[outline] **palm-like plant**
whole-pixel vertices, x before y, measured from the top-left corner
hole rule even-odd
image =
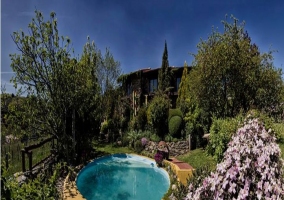
[[[127,137],[129,140],[129,144],[133,149],[134,145],[134,142],[138,140],[139,139],[141,135],[140,130],[139,132],[137,131],[131,130],[133,131],[128,132]]]

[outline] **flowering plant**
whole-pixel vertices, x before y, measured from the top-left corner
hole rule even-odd
[[[228,148],[224,154],[224,158],[222,162],[217,165],[216,172],[205,178],[200,186],[195,189],[191,183],[189,186],[189,191],[185,199],[284,199],[283,161],[280,156],[281,152],[279,147],[276,142],[276,138],[271,133],[270,135],[271,130],[267,131],[262,123],[257,119],[249,119],[242,128],[239,129],[233,136],[231,141],[228,145]]]
[[[155,158],[156,163],[160,165],[162,163],[163,159],[163,153],[159,151],[155,154],[154,160]]]
[[[147,138],[143,137],[141,140],[142,145],[143,147],[147,145],[148,141]]]

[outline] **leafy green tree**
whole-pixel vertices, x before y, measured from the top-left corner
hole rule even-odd
[[[168,53],[167,48],[167,44],[165,41],[165,45],[162,60],[162,65],[160,71],[159,69],[158,80],[158,88],[160,91],[164,91],[170,87],[171,85],[172,77],[172,73],[170,67],[169,69]]]
[[[185,124],[184,127],[185,136],[188,137],[189,134],[191,136],[192,146],[190,147],[194,148],[201,145],[202,141],[202,138],[203,134],[207,132],[208,128],[208,117],[204,110],[198,106],[198,103],[194,97],[191,93],[190,86],[190,78],[188,68],[186,63],[185,63],[180,85],[178,91],[177,106],[182,112],[184,117],[183,119]]]
[[[164,95],[156,95],[152,100],[149,105],[147,111],[147,115],[148,123],[153,126],[153,127],[155,130],[157,135],[162,138],[168,133],[168,118],[169,108],[170,104],[168,98]]]
[[[60,37],[57,28],[57,20],[53,11],[50,15],[50,20],[45,21],[41,12],[36,10],[36,16],[29,25],[29,35],[21,31],[13,33],[12,38],[21,54],[10,55],[12,62],[11,66],[15,74],[12,80],[17,88],[18,83],[24,86],[19,91],[25,91],[30,98],[26,98],[30,100],[25,109],[31,113],[28,119],[41,126],[39,130],[41,135],[53,135],[58,139],[59,147],[59,153],[64,160],[71,161],[80,159],[80,152],[90,144],[91,140],[90,136],[95,132],[99,132],[100,112],[98,109],[101,93],[101,89],[98,80],[99,75],[98,70],[102,60],[100,53],[95,47],[94,43],[91,43],[89,38],[83,50],[82,57],[78,60],[71,57],[71,40],[67,37]]]
[[[224,29],[224,33],[220,33],[213,29],[212,33],[207,40],[202,40],[198,45],[198,52],[194,57],[194,66],[189,76],[191,93],[201,108],[211,116],[222,117],[231,117],[235,116],[242,110],[247,111],[253,107],[267,110],[280,104],[279,94],[283,89],[283,84],[281,78],[281,71],[274,68],[272,61],[272,52],[265,53],[261,54],[256,44],[252,44],[251,40],[248,34],[244,29],[244,23],[238,23],[238,20],[232,17],[234,22],[231,24],[227,21],[223,21]],[[264,98],[264,91],[268,95]]]

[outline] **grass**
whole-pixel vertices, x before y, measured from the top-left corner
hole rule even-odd
[[[120,147],[114,146],[111,144],[105,144],[107,145],[96,147],[95,146],[96,151],[104,152],[105,154],[109,154],[124,153],[135,153],[135,152],[127,147]]]
[[[210,156],[206,155],[206,151],[204,150],[199,148],[199,149],[192,150],[186,154],[177,157],[177,159],[178,159],[189,164],[194,168],[197,169],[207,165],[212,170],[214,170],[216,167],[217,162],[216,162],[212,156]]]

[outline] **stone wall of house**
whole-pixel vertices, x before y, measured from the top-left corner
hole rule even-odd
[[[174,157],[185,154],[186,153],[190,150],[189,149],[188,141],[180,141],[176,142],[167,142],[168,148],[169,146],[170,153],[170,157]],[[158,142],[149,141],[147,145],[146,145],[144,150],[147,152],[152,153],[156,153],[158,146]]]

